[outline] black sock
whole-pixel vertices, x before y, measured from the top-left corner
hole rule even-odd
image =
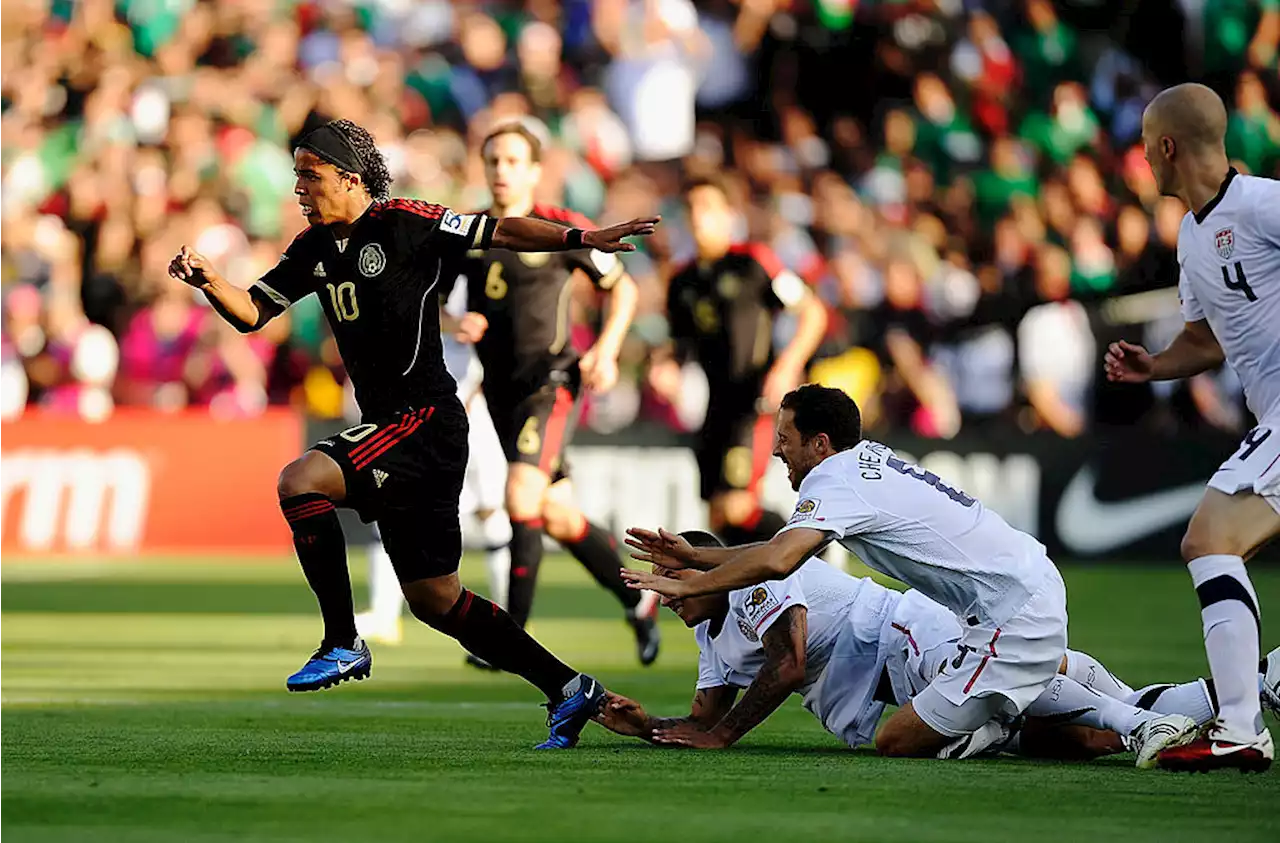
[[[641,592],[628,587],[621,576],[622,563],[615,538],[601,527],[588,521],[583,535],[575,541],[562,544],[604,589],[609,591],[628,609],[636,607],[641,600]]]
[[[563,699],[563,689],[578,673],[561,661],[519,626],[510,614],[490,601],[464,589],[447,615],[436,624],[437,628],[454,638],[471,653],[498,669],[518,675],[537,687],[554,703]]]
[[[317,599],[324,623],[324,644],[329,646],[351,647],[357,636],[355,625],[351,583],[347,564],[345,539],[333,502],[326,496],[314,493],[292,496],[281,501],[281,507],[293,533],[294,545],[305,576]]]
[[[507,601],[508,611],[517,625],[522,628],[527,624],[531,611],[537,575],[543,555],[542,537],[543,533],[543,520],[538,519],[529,521],[512,521],[512,538],[510,544],[511,565]]]

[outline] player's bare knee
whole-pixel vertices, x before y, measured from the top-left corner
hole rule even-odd
[[[430,578],[402,584],[402,591],[412,614],[420,621],[434,627],[441,625],[461,594],[461,585],[455,576]]]
[[[530,476],[528,472],[516,471],[513,465],[506,488],[506,503],[508,511],[514,521],[526,521],[541,518],[546,491],[546,482],[542,477]]]
[[[277,492],[280,500],[304,494],[323,494],[336,500],[342,498],[344,486],[341,471],[331,458],[316,451],[310,451],[286,465],[279,474],[277,485]]]
[[[1181,541],[1180,549],[1183,560],[1188,563],[1201,557],[1214,554],[1241,554],[1242,550],[1237,547],[1237,543],[1231,536],[1220,534],[1203,521],[1193,519]]]
[[[553,539],[562,542],[579,540],[582,536],[585,520],[583,514],[575,507],[554,500],[549,497],[543,503],[542,516],[546,531]]]

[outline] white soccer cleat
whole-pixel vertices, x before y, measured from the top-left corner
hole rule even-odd
[[[1266,669],[1264,674],[1260,691],[1260,696],[1263,707],[1280,720],[1280,646],[1268,653],[1265,659]]]
[[[356,615],[355,620],[358,633],[364,639],[387,645],[395,645],[401,643],[403,636],[402,620],[398,616],[384,617],[372,612],[365,612]]]
[[[1011,731],[1009,727],[995,720],[991,720],[981,726],[971,734],[960,737],[939,751],[937,755],[938,759],[965,759],[984,754],[996,755],[1000,752],[1011,736]]]
[[[1135,766],[1140,769],[1150,769],[1156,765],[1158,754],[1163,750],[1184,745],[1192,741],[1199,731],[1199,727],[1193,719],[1177,714],[1169,714],[1148,719],[1138,726],[1130,736],[1128,742],[1136,755]]]

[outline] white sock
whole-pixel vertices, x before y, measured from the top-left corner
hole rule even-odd
[[[1152,717],[1151,713],[1099,693],[1064,674],[1054,678],[1046,690],[1024,711],[1028,717],[1047,718],[1063,724],[1076,724],[1115,731],[1123,735],[1128,735],[1143,722]]]
[[[1125,700],[1128,704],[1160,714],[1180,714],[1194,719],[1199,726],[1214,719],[1216,714],[1213,702],[1203,679],[1198,679],[1193,682],[1173,685],[1165,684],[1151,685],[1134,692]]]
[[[1125,700],[1133,694],[1133,689],[1116,677],[1094,657],[1086,653],[1068,649],[1066,656],[1067,669],[1064,674],[1087,687],[1111,698]]]
[[[1258,600],[1241,557],[1230,555],[1209,555],[1192,560],[1188,566],[1201,603],[1205,645],[1219,703],[1219,717],[1230,732],[1246,737],[1262,733],[1263,724],[1256,680],[1257,666],[1260,656]]]
[[[404,602],[401,588],[389,556],[379,540],[370,545],[368,550],[369,568],[370,612],[377,618],[389,621],[400,617]]]
[[[489,598],[499,606],[506,607],[511,561],[509,546],[512,536],[510,520],[505,511],[498,510],[479,520],[485,548],[485,558],[490,590]]]

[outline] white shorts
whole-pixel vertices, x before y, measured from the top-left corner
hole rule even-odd
[[[459,507],[460,513],[464,516],[486,511],[498,511],[504,508],[505,490],[508,468],[503,449],[488,410],[483,394],[477,391],[469,399],[463,398],[467,406],[469,425],[468,443],[469,455]]]
[[[914,710],[926,724],[944,736],[957,737],[969,734],[991,719],[1012,720],[1042,694],[1057,673],[1067,648],[1067,620],[1065,587],[1055,568],[1051,575],[1015,615],[999,627],[966,626],[951,652],[952,657],[934,668],[942,671],[911,700]]]
[[[1247,433],[1239,447],[1219,468],[1207,485],[1230,496],[1243,491],[1249,491],[1265,499],[1276,512],[1280,514],[1280,420],[1262,424]]]

